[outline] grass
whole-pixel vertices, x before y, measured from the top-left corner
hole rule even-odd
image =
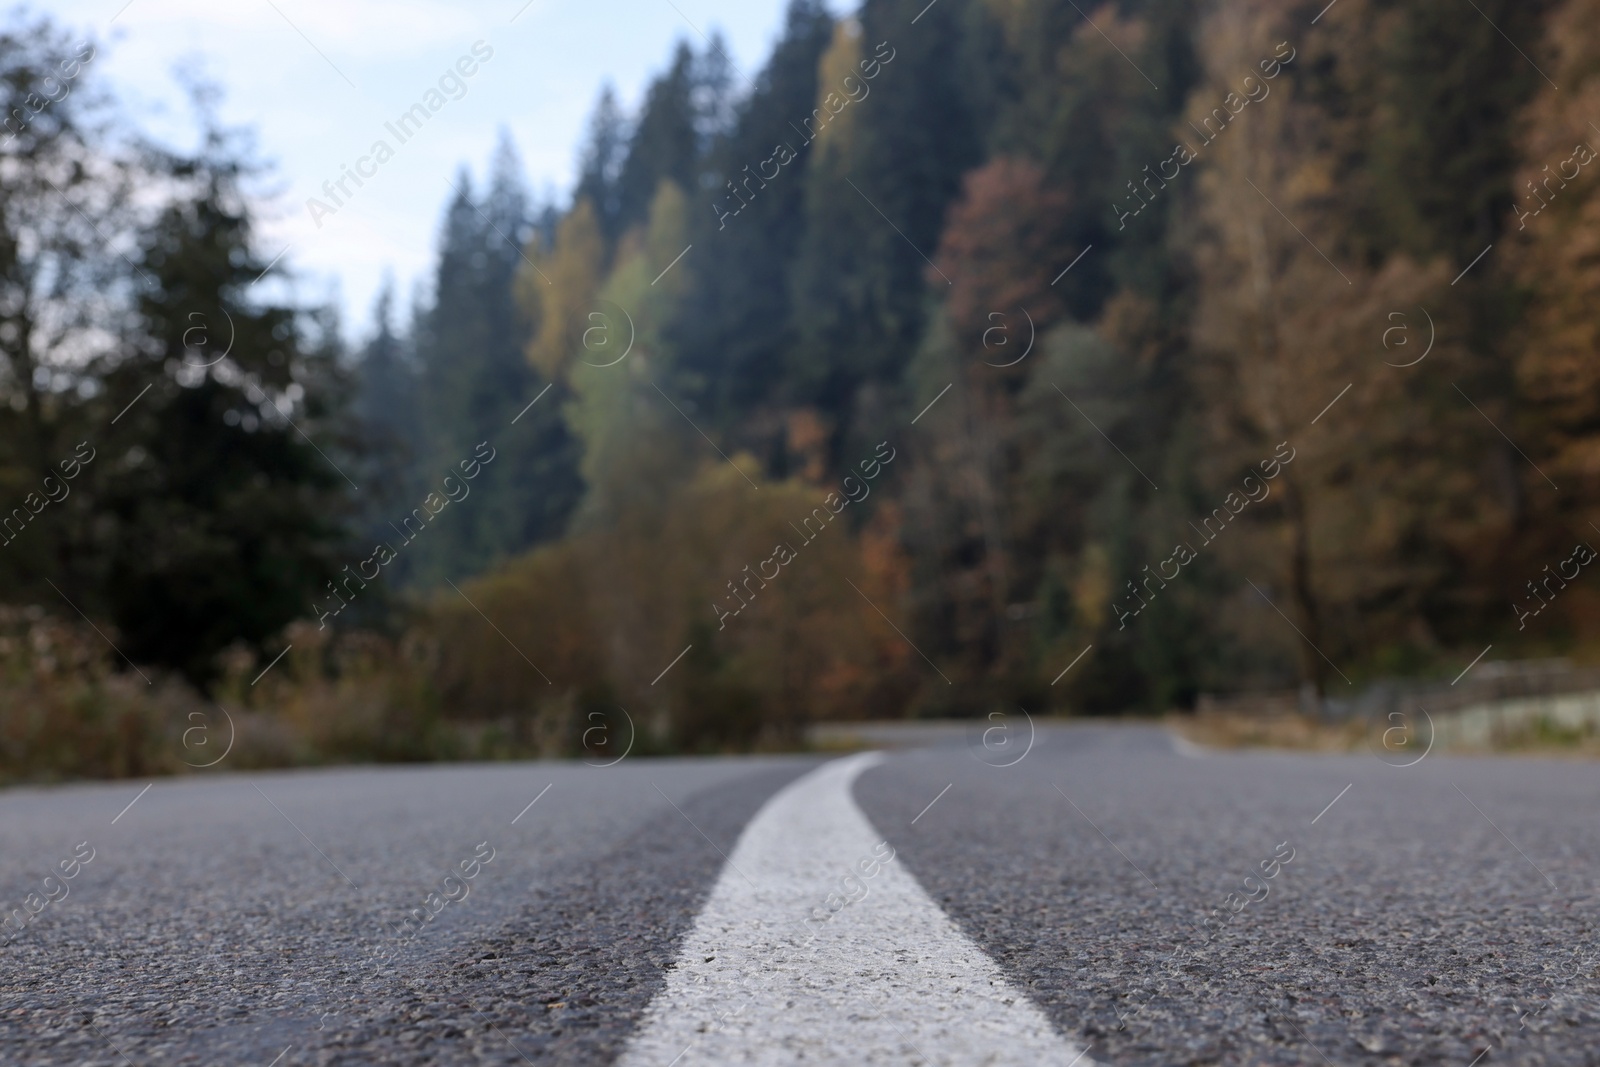
[[[1190,714],[1171,712],[1164,718],[1167,728],[1192,743],[1218,749],[1274,749],[1320,752],[1381,752],[1384,723],[1372,724],[1359,720],[1331,724],[1299,713],[1251,714],[1212,711]],[[1460,754],[1510,753],[1541,756],[1600,757],[1600,732],[1593,727],[1575,728],[1559,724],[1543,716],[1525,727],[1500,730],[1490,746],[1453,746],[1446,750]]]

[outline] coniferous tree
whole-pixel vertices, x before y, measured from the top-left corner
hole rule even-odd
[[[614,89],[609,82],[603,86],[580,151],[578,180],[573,195],[574,204],[585,200],[589,202],[608,241],[614,241],[620,233],[622,208],[618,184],[622,168],[628,153],[628,123],[616,99]]]
[[[700,134],[695,100],[697,64],[693,51],[686,42],[679,42],[668,70],[652,82],[631,136],[626,157],[617,179],[618,211],[616,225],[618,234],[646,220],[651,202],[662,180],[670,180],[683,190],[697,187]]]
[[[0,144],[0,520],[0,577],[13,596],[59,599],[43,581],[49,577],[80,594],[72,573],[88,548],[80,542],[88,523],[87,494],[67,492],[60,501],[44,502],[43,492],[63,493],[57,464],[71,456],[91,424],[84,400],[102,391],[84,361],[109,355],[126,328],[130,294],[149,283],[118,257],[136,255],[137,214],[131,203],[141,163],[111,149],[106,139],[104,101],[91,86],[94,42],[76,41],[45,19],[21,24],[0,31],[0,98],[5,119]]]
[[[469,498],[439,515],[434,525],[407,547],[412,577],[425,584],[480,571],[491,562],[560,535],[577,497],[576,454],[559,415],[560,395],[539,396],[550,382],[523,358],[530,325],[513,297],[513,282],[524,263],[523,244],[531,237],[530,211],[515,155],[508,140],[503,140],[492,165],[488,191],[480,203],[472,197],[470,178],[463,172],[446,216],[432,302],[419,326],[417,342],[428,443],[417,475],[425,487],[435,484],[484,443],[498,455],[472,484]]]
[[[703,165],[717,142],[732,132],[738,102],[735,83],[737,72],[727,52],[727,43],[720,30],[714,30],[705,50],[696,57],[693,67],[690,100],[697,138],[696,145],[697,163]]]
[[[357,441],[347,428],[349,385],[340,363],[335,319],[252,296],[250,287],[268,266],[254,249],[254,219],[242,186],[252,168],[225,134],[212,128],[196,158],[161,158],[173,196],[144,233],[138,271],[148,284],[138,292],[132,353],[112,359],[103,374],[108,400],[131,399],[105,431],[85,488],[96,502],[95,575],[102,602],[123,635],[122,651],[136,661],[168,665],[203,683],[214,676],[217,653],[235,643],[266,647],[287,622],[317,614],[350,546],[346,528],[356,487],[345,473]]]
[[[632,117],[604,89],[590,121],[570,208],[530,201],[508,142],[481,181],[463,175],[444,214],[436,268],[408,328],[397,330],[387,289],[359,359],[343,370],[332,318],[281,299],[254,252],[245,154],[214,130],[198,158],[147,153],[107,134],[82,70],[93,55],[40,22],[0,32],[0,437],[0,493],[8,494],[0,569],[8,597],[82,606],[130,656],[210,678],[220,649],[238,641],[271,655],[286,621],[332,613],[328,585],[381,539],[405,545],[383,578],[419,587],[485,573],[507,627],[565,647],[552,682],[573,708],[631,693],[688,747],[741,743],[794,728],[820,693],[865,695],[875,660],[902,701],[923,666],[891,631],[876,645],[855,592],[821,575],[850,573],[956,684],[937,678],[912,702],[967,713],[998,697],[1102,710],[1167,706],[1202,689],[1291,684],[1349,692],[1340,675],[1402,667],[1512,621],[1503,594],[1585,528],[1598,477],[1590,145],[1600,144],[1592,0],[1353,0],[1099,0],[1080,9],[1050,0],[864,0],[855,18],[836,20],[820,0],[791,0],[781,39],[748,86],[720,40],[675,46]],[[707,600],[786,517],[886,436],[900,452],[887,477],[797,564],[819,579],[767,591],[724,630],[707,624]],[[492,447],[496,459],[413,539],[399,527],[464,459]],[[1270,495],[1237,512],[1226,499],[1282,448]],[[78,445],[95,457],[47,509],[38,491]],[[370,627],[398,618],[373,590],[338,622]],[[1299,57],[1245,106],[1259,60],[1293,48]],[[527,664],[517,656],[486,707],[517,708]],[[1203,551],[1174,578],[1146,587],[1180,539]],[[645,683],[687,641],[676,693]],[[552,618],[562,598],[579,597],[577,630]],[[460,604],[448,641],[484,627]],[[1567,622],[1581,636],[1588,606],[1573,589]],[[830,643],[848,618],[853,648],[838,662]],[[1415,348],[1390,349],[1398,313]],[[1227,525],[1215,545],[1196,528],[1210,517]],[[514,620],[527,591],[543,617]],[[1174,173],[1177,142],[1201,149]],[[1433,339],[1427,363],[1399,365]],[[1070,679],[1048,684],[1089,645]]]
[[[394,442],[407,442],[415,437],[418,400],[413,367],[404,347],[404,340],[396,334],[394,326],[394,288],[392,278],[386,278],[375,302],[373,313],[375,334],[362,350],[359,365],[360,392],[354,408],[366,424]]]
[[[947,280],[928,270],[948,205],[959,190],[961,176],[981,160],[981,134],[963,80],[969,57],[964,47],[969,20],[984,18],[980,4],[942,3],[925,11],[913,34],[904,31],[919,9],[911,0],[867,0],[857,20],[841,23],[823,63],[818,97],[801,128],[813,139],[806,194],[806,230],[794,277],[794,313],[800,337],[788,363],[788,375],[800,397],[848,413],[862,384],[894,382],[910,357],[922,331],[928,285],[947,286]],[[848,100],[864,83],[870,93],[855,104]]]
[[[1517,194],[1511,187],[1517,155],[1518,114],[1536,92],[1551,88],[1513,41],[1536,42],[1552,0],[1481,0],[1472,19],[1448,0],[1399,3],[1394,0],[1372,0],[1367,20],[1387,32],[1373,35],[1370,47],[1383,66],[1364,82],[1348,79],[1336,85],[1343,99],[1321,101],[1326,108],[1347,108],[1376,96],[1364,136],[1371,147],[1356,158],[1365,158],[1370,204],[1363,213],[1375,218],[1383,245],[1420,257],[1445,252],[1464,264],[1501,234]],[[1361,27],[1361,17],[1341,12],[1339,26]]]
[[[418,371],[409,351],[409,339],[397,333],[394,322],[394,292],[392,279],[386,278],[375,303],[373,314],[375,333],[361,350],[355,370],[357,390],[352,410],[359,420],[368,447],[359,480],[365,489],[360,498],[360,524],[366,540],[385,541],[395,536],[388,524],[406,513],[426,492],[418,461],[426,444]],[[394,578],[404,574],[404,564],[397,562],[392,569]]]
[[[809,116],[817,96],[817,64],[831,37],[833,20],[819,0],[792,0],[783,35],[738,111],[731,132],[712,149],[709,188],[687,188],[692,240],[699,254],[680,266],[693,280],[668,331],[683,385],[710,407],[714,421],[723,426],[750,425],[742,441],[770,430],[776,420],[751,416],[785,399],[784,358],[795,338],[789,282],[805,225],[803,210],[808,149],[793,124]],[[782,454],[768,447],[769,461]]]

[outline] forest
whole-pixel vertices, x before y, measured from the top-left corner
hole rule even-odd
[[[96,84],[95,43],[35,15],[13,15],[0,37],[7,118],[0,176],[0,774],[132,774],[176,767],[170,737],[225,709],[245,764],[793,747],[818,720],[1035,714],[1151,714],[1192,707],[1201,695],[1296,689],[1307,709],[1333,707],[1383,678],[1447,678],[1491,642],[1498,659],[1600,654],[1600,600],[1582,573],[1600,533],[1600,194],[1592,171],[1600,119],[1600,0],[1107,0],[866,0],[844,17],[815,0],[791,0],[777,44],[757,71],[737,70],[717,36],[679,42],[632,113],[607,89],[593,105],[570,199],[533,196],[508,129],[480,174],[460,164],[426,285],[384,293],[364,325],[261,281],[293,274],[260,239],[259,164],[248,135],[215,119],[215,88],[194,87],[202,148],[186,154],[150,141]]]

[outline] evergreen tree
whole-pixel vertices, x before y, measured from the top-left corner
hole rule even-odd
[[[706,48],[694,61],[690,97],[697,139],[695,144],[697,161],[703,162],[710,154],[716,142],[730,133],[735,120],[737,101],[734,82],[736,71],[727,53],[727,43],[720,30],[714,30]]]
[[[667,332],[683,387],[709,408],[713,421],[727,428],[747,419],[740,443],[768,444],[759,435],[772,432],[774,419],[749,418],[762,405],[780,401],[784,395],[783,361],[795,338],[789,280],[804,231],[805,169],[809,152],[793,125],[808,116],[817,97],[817,64],[831,37],[833,20],[819,0],[791,0],[783,34],[749,96],[739,106],[732,130],[712,151],[710,188],[687,188],[694,257],[679,265],[693,280]],[[781,456],[781,450],[763,447],[772,464]],[[748,205],[730,189],[739,182]]]
[[[107,361],[105,421],[85,488],[96,502],[94,585],[103,591],[89,602],[106,607],[122,634],[120,650],[136,661],[169,665],[204,683],[215,674],[217,653],[236,642],[266,648],[288,621],[313,616],[350,545],[345,528],[355,487],[345,476],[356,441],[348,431],[348,384],[340,363],[334,318],[263,300],[250,289],[267,265],[254,251],[254,221],[241,185],[252,170],[230,138],[212,128],[196,158],[159,158],[167,188],[176,190],[143,235],[137,272],[149,283],[139,291],[132,353]]]
[[[1477,17],[1469,18],[1450,0],[1383,1],[1372,4],[1389,33],[1373,43],[1384,64],[1380,74],[1363,86],[1346,81],[1337,86],[1358,102],[1367,93],[1378,94],[1382,102],[1372,108],[1369,196],[1385,245],[1420,257],[1443,251],[1465,263],[1500,235],[1516,196],[1510,183],[1517,160],[1517,125],[1514,121],[1535,92],[1551,88],[1512,41],[1534,47],[1551,0],[1479,0]],[[1361,25],[1347,13],[1341,13],[1339,29]]]
[[[618,211],[614,236],[647,219],[649,207],[661,180],[671,180],[682,190],[697,188],[699,148],[701,141],[695,98],[698,65],[690,45],[680,40],[668,70],[652,82],[632,134],[617,182]]]
[[[1193,0],[1147,0],[1099,6],[1092,29],[1078,10],[1047,0],[1024,0],[999,10],[1006,48],[991,58],[1007,72],[995,87],[996,117],[990,134],[994,151],[1034,160],[1044,167],[1049,185],[1070,201],[1070,216],[1054,254],[1038,267],[1050,280],[1085,247],[1094,246],[1100,254],[1088,257],[1056,286],[1078,319],[1093,319],[1117,289],[1127,287],[1159,301],[1173,286],[1166,224],[1180,200],[1176,190],[1136,219],[1120,220],[1116,206],[1129,199],[1129,184],[1143,181],[1157,161],[1172,155],[1174,129],[1199,73],[1193,53],[1196,24]]]
[[[575,449],[559,415],[560,395],[548,395],[522,413],[551,382],[522,357],[530,328],[513,295],[513,282],[524,263],[523,243],[532,235],[529,208],[514,150],[504,137],[492,163],[489,188],[481,203],[473,199],[470,177],[464,172],[456,183],[459,191],[447,210],[433,297],[416,340],[426,406],[427,444],[417,478],[430,490],[485,441],[499,456],[471,486],[471,499],[443,514],[406,551],[411,578],[423,584],[480,571],[494,561],[560,535],[578,494]]]
[[[621,201],[618,182],[628,150],[628,124],[616,99],[614,89],[608,81],[603,87],[580,151],[579,174],[573,197],[574,204],[588,200],[608,241],[615,241],[621,230]]]
[[[0,530],[0,580],[11,596],[61,602],[44,579],[64,584],[75,599],[85,591],[69,576],[88,549],[81,539],[90,524],[86,493],[76,492],[46,504],[42,492],[60,493],[58,463],[69,458],[92,424],[84,401],[101,390],[86,362],[110,355],[126,329],[131,293],[150,282],[129,269],[125,256],[136,255],[137,216],[130,199],[141,176],[140,162],[115,150],[106,137],[104,100],[87,84],[95,44],[75,41],[46,20],[19,21],[0,34],[0,102],[4,108],[4,132],[0,139],[0,517],[10,522]]]
[[[894,382],[915,348],[922,329],[928,285],[945,288],[947,280],[931,272],[926,258],[935,252],[947,207],[959,190],[961,176],[981,160],[981,135],[964,82],[969,57],[964,47],[971,20],[985,17],[979,4],[958,0],[929,7],[912,32],[905,31],[922,6],[911,0],[867,0],[857,21],[841,22],[823,64],[817,99],[801,127],[813,140],[806,194],[806,230],[794,275],[794,318],[800,335],[785,370],[798,398],[850,413],[862,384]],[[870,85],[870,94],[858,103],[846,102],[853,86]],[[877,64],[875,77],[863,84],[863,74]]]
[[[375,302],[373,315],[375,332],[362,349],[355,370],[357,389],[353,409],[361,424],[368,450],[358,479],[364,490],[360,498],[361,526],[366,540],[383,541],[394,536],[388,523],[407,512],[426,493],[418,461],[425,445],[422,404],[417,369],[408,350],[408,340],[396,333],[394,322],[394,293],[392,279],[386,278]]]
[[[394,290],[392,278],[386,278],[375,302],[373,316],[376,329],[373,338],[362,348],[359,364],[359,393],[354,409],[374,435],[398,444],[411,442],[417,435],[418,400],[413,367],[405,351],[403,339],[395,333],[393,319]]]

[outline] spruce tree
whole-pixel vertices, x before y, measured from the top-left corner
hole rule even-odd
[[[616,99],[614,89],[609,82],[603,86],[580,151],[579,174],[573,197],[574,203],[587,199],[596,213],[602,232],[610,242],[620,235],[621,205],[618,182],[628,149],[628,123]]]
[[[680,266],[694,279],[667,334],[685,385],[709,407],[714,422],[731,427],[758,405],[779,402],[784,396],[783,359],[795,339],[788,282],[804,231],[804,199],[809,152],[792,124],[808,116],[817,96],[817,64],[831,37],[833,20],[819,0],[793,0],[788,10],[784,32],[748,97],[739,106],[732,130],[712,149],[707,187],[687,189],[695,259]],[[733,193],[732,187],[743,188],[748,204]]]
[[[688,43],[679,42],[669,69],[652,82],[629,142],[627,155],[619,174],[617,185],[618,203],[617,234],[645,221],[660,182],[666,178],[685,190],[696,188],[699,138],[695,101],[697,63]]]
[[[338,326],[331,315],[272,301],[253,285],[268,266],[255,249],[253,214],[242,187],[253,168],[228,136],[212,128],[196,157],[156,157],[172,196],[143,234],[137,268],[142,279],[130,347],[104,370],[106,428],[90,442],[97,454],[83,487],[96,502],[94,606],[105,606],[121,633],[120,650],[134,660],[168,665],[203,683],[215,675],[217,652],[237,642],[269,649],[286,622],[316,615],[318,602],[335,603],[326,586],[354,556],[345,528],[354,494],[349,384],[339,362]]]
[[[822,66],[826,83],[817,85],[818,97],[799,124],[808,136],[820,127],[812,147],[806,194],[806,230],[794,278],[794,317],[800,337],[786,369],[799,397],[848,413],[862,384],[894,382],[911,356],[922,333],[928,289],[947,286],[926,260],[936,249],[947,206],[959,190],[961,175],[981,161],[981,134],[964,84],[968,19],[982,16],[976,5],[958,0],[929,7],[911,31],[920,6],[911,0],[867,0],[858,20],[842,24]],[[864,64],[877,64],[869,95],[858,103],[841,103],[862,78]]]
[[[419,377],[409,350],[409,339],[397,333],[394,323],[394,295],[392,279],[386,278],[375,303],[373,314],[375,333],[362,349],[355,370],[357,390],[353,408],[368,446],[358,481],[364,489],[359,499],[360,526],[367,541],[386,541],[395,535],[388,523],[407,512],[426,493],[418,461],[426,445]],[[389,569],[393,578],[405,574],[403,562]]]
[[[107,143],[104,100],[92,82],[95,44],[76,40],[44,19],[21,21],[0,33],[0,98],[5,125],[0,134],[0,517],[10,521],[0,532],[0,583],[12,598],[32,597],[67,608],[44,581],[50,577],[78,598],[86,591],[73,574],[87,548],[80,539],[89,525],[85,493],[73,492],[59,502],[44,503],[43,492],[61,493],[59,463],[70,457],[94,420],[86,400],[103,392],[85,363],[114,354],[134,291],[149,283],[130,267],[138,216],[130,201],[141,171],[140,163]]]
[[[531,212],[513,148],[503,137],[492,165],[488,191],[480,202],[473,198],[470,178],[464,171],[455,183],[458,191],[446,212],[432,302],[422,321],[416,342],[425,399],[426,445],[417,473],[423,491],[437,491],[439,482],[486,441],[497,456],[472,483],[469,498],[451,506],[407,548],[411,576],[425,584],[478,572],[496,560],[560,535],[578,494],[575,449],[559,415],[559,389],[539,397],[549,382],[523,358],[530,327],[513,298],[512,283],[524,261],[522,246],[531,234]]]

